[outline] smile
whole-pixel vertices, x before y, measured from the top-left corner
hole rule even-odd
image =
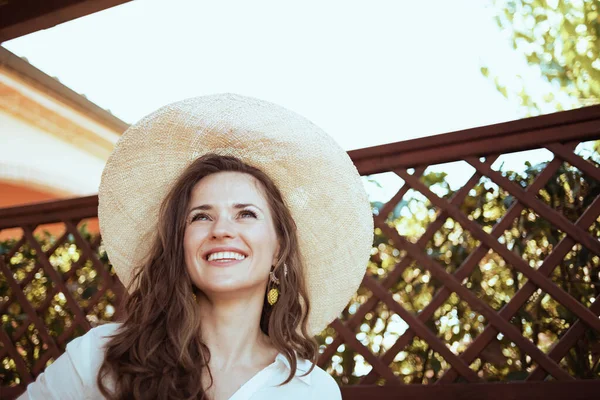
[[[219,262],[236,261],[240,261],[246,258],[246,256],[242,254],[236,252],[232,252],[226,251],[228,252],[218,252],[210,254],[207,258],[208,262],[215,261]]]

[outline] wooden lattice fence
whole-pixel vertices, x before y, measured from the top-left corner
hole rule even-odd
[[[600,105],[572,111],[349,152],[366,183],[379,180],[390,195],[384,201],[372,200],[376,229],[372,258],[361,287],[344,312],[318,338],[321,350],[319,365],[329,371],[342,386],[344,398],[523,398],[564,395],[579,399],[598,394],[600,379],[600,175],[595,141],[600,139]],[[0,246],[0,306],[3,328],[0,334],[0,356],[3,396],[14,396],[64,350],[66,342],[88,330],[95,321],[117,319],[124,289],[111,270],[99,236],[86,230],[84,224],[97,216],[97,196],[0,210],[0,230],[15,229],[15,239]],[[541,148],[548,157],[513,173],[500,164],[522,157],[521,165],[536,154],[522,152]],[[42,233],[47,224],[59,233],[45,237]],[[522,381],[502,385],[491,381]],[[448,178],[459,175],[452,184]]]

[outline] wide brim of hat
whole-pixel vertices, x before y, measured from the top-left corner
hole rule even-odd
[[[190,163],[206,153],[234,156],[266,173],[278,187],[296,223],[311,309],[308,324],[310,334],[317,334],[339,315],[361,283],[371,251],[373,236],[373,221],[370,204],[359,174],[348,155],[331,137],[305,118],[282,107],[262,100],[231,94],[220,94],[189,99],[165,106],[130,127],[119,140],[104,169],[99,190],[99,222],[104,245],[111,263],[123,284],[128,285],[134,267],[140,265],[148,254],[156,233],[160,205],[179,176]]]

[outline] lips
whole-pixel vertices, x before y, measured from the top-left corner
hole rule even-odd
[[[238,260],[227,259],[223,260],[218,260],[208,261],[208,265],[214,267],[227,267],[236,265],[243,262],[245,260]]]

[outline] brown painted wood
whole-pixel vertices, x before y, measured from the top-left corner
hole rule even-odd
[[[40,356],[38,360],[37,359],[31,370],[31,374],[36,377],[41,373],[43,372],[45,368],[47,363],[50,359],[55,357],[49,352],[46,352]]]
[[[584,230],[577,227],[563,215],[552,208],[537,198],[536,194],[528,192],[498,172],[491,169],[489,166],[482,163],[476,158],[465,159],[481,173],[494,181],[499,186],[507,191],[525,205],[533,210],[542,217],[586,247],[597,255],[600,255],[600,242]]]
[[[346,343],[374,367],[371,373],[361,379],[361,385],[342,388],[345,398],[368,398],[400,395],[404,398],[414,392],[425,398],[433,392],[436,397],[453,398],[471,393],[484,394],[486,399],[505,389],[502,399],[528,392],[531,384],[540,385],[536,394],[544,393],[555,394],[567,386],[555,386],[550,390],[548,384],[569,384],[573,379],[557,363],[590,326],[599,328],[600,298],[588,309],[557,286],[548,277],[574,243],[580,243],[598,251],[600,244],[586,232],[600,212],[600,197],[596,199],[574,225],[552,209],[538,211],[540,202],[535,195],[557,171],[564,160],[592,178],[599,179],[599,169],[572,152],[580,140],[598,139],[600,135],[600,105],[573,111],[409,141],[350,152],[361,173],[371,173],[368,168],[386,166],[385,171],[396,171],[406,183],[375,217],[375,223],[396,246],[408,253],[381,282],[367,275],[362,284],[374,294],[345,322],[337,320],[331,325],[338,334],[318,360],[321,367],[330,360],[340,344]],[[121,283],[111,275],[95,254],[100,238],[90,243],[83,239],[75,226],[80,219],[97,216],[98,196],[87,197],[0,210],[0,229],[21,227],[25,235],[9,253],[14,254],[28,240],[34,248],[32,227],[46,223],[63,222],[67,229],[61,240],[72,234],[85,259],[90,259],[105,283],[90,301],[90,308],[111,288],[120,300],[125,294]],[[458,377],[457,369],[471,382],[479,379],[468,366],[501,331],[540,366],[530,375],[529,380],[543,379],[549,374],[562,382],[528,382],[523,386],[477,383],[445,385]],[[527,339],[509,321],[539,286],[580,318],[545,355]],[[526,205],[568,234],[536,271],[532,269],[523,260],[509,251],[497,241],[498,236],[518,217]],[[504,308],[497,312],[460,284],[477,265],[491,247],[511,265],[530,278]],[[488,326],[460,356],[453,355],[434,333],[429,331],[425,324],[451,293],[455,292],[489,321]],[[433,387],[433,391],[417,385],[383,388],[367,387],[363,393],[364,384],[382,377],[394,386],[402,383],[389,367],[395,355],[411,341],[418,334],[452,366]],[[486,175],[517,198],[489,235],[458,209],[471,188],[476,185],[481,175]],[[452,275],[423,252],[427,243],[448,217],[454,219],[481,241],[480,245]],[[439,214],[416,243],[409,242],[385,223],[387,215],[411,187],[428,197],[439,210]],[[410,327],[382,357],[377,357],[355,337],[356,328],[381,300],[408,323]],[[517,197],[512,183],[489,167],[500,153],[544,146],[555,153],[555,158],[527,189],[517,188]],[[401,277],[402,273],[414,260],[444,284],[423,311],[415,316],[394,301],[389,290]],[[440,199],[418,180],[427,166],[443,159],[450,162],[465,159],[476,167],[476,174],[450,199]],[[49,275],[48,258],[58,247],[42,253],[38,243],[36,249],[41,256],[37,263]],[[71,337],[76,324],[55,340],[56,349]],[[404,170],[397,170],[397,164],[404,168],[413,167],[417,170],[411,175]],[[58,276],[58,283],[75,272],[77,266],[68,273]],[[80,321],[88,310],[80,309],[75,321]],[[31,372],[35,374],[41,370],[39,361]],[[37,310],[27,313],[30,318],[35,318]],[[477,158],[482,154],[487,157],[484,163]],[[67,299],[71,312],[74,299]],[[22,327],[15,335],[21,335],[25,332]],[[14,283],[21,288],[28,283]],[[68,295],[59,285],[55,288]],[[584,386],[569,386],[578,390]],[[472,392],[466,388],[480,388]]]
[[[27,384],[33,381],[33,378],[19,353],[18,353],[9,336],[4,329],[0,329],[0,341],[4,346],[8,354],[15,362],[16,368],[19,375],[24,383]],[[2,386],[0,386],[0,391],[2,390]]]
[[[65,297],[68,306],[74,318],[74,322],[80,325],[84,330],[88,331],[91,327],[86,317],[68,289],[65,285],[60,275],[50,263],[48,258],[42,250],[40,245],[34,237],[33,234],[33,230],[29,227],[23,227],[25,235],[29,244],[34,248],[39,255],[38,259],[42,265],[43,269],[52,281],[56,289],[63,293]]]
[[[466,363],[453,353],[450,350],[443,341],[438,338],[424,323],[414,315],[407,311],[404,307],[394,300],[391,293],[380,285],[371,277],[367,277],[366,282],[369,289],[386,304],[389,309],[399,315],[409,326],[412,331],[422,339],[426,341],[431,348],[438,353],[469,382],[476,382],[481,380],[474,371],[470,369]]]
[[[394,237],[394,241],[408,252],[410,256],[418,262],[431,273],[434,277],[443,282],[448,289],[455,292],[463,300],[469,303],[472,309],[482,315],[500,331],[524,351],[528,353],[536,362],[552,373],[555,378],[561,380],[567,380],[574,379],[563,370],[551,359],[529,341],[523,337],[516,327],[509,322],[503,319],[486,303],[481,300],[472,292],[462,285],[460,281],[453,275],[449,274],[443,267],[433,260],[420,248],[399,235],[396,230],[388,227],[384,227],[386,232],[390,237]]]
[[[431,302],[418,314],[417,318],[424,323],[429,320],[433,314],[450,295],[452,292],[443,286],[434,296]],[[384,354],[382,358],[384,362],[391,363],[397,354],[411,342],[415,336],[415,332],[409,328],[404,334],[400,336],[391,348]],[[443,209],[437,217],[426,229],[424,233],[417,242],[418,247],[424,248],[428,242],[432,239],[434,234],[440,229],[445,222],[448,216]],[[450,200],[450,203],[458,206],[463,203],[470,190],[476,185],[480,178],[479,174],[475,173],[467,182],[464,186],[457,191]],[[471,262],[475,267],[483,256],[487,253],[487,249],[483,248],[478,252],[476,251],[468,257],[466,262]],[[377,378],[375,373],[372,370],[368,375],[362,378],[360,384],[374,384]],[[468,267],[464,268],[460,267],[455,273],[461,281],[471,273]],[[408,266],[412,261],[411,257],[406,257],[401,261],[401,265]],[[375,218],[375,225],[379,227],[386,222],[379,218]],[[496,160],[497,156],[487,158],[486,163],[492,164]],[[386,287],[388,290],[391,285]]]
[[[547,382],[476,383],[443,385],[405,385],[401,387],[379,386],[341,386],[343,400],[362,400],[366,399],[389,400],[539,400],[557,400],[561,399],[576,400],[587,400],[598,399],[600,391],[600,380],[591,380],[587,381]]]
[[[109,272],[105,266],[99,261],[91,247],[89,243],[81,237],[81,235],[76,227],[76,224],[71,221],[66,220],[65,223],[67,230],[73,237],[75,242],[78,247],[82,252],[85,258],[91,261],[95,269],[102,277],[105,285],[110,285],[111,279],[109,275]]]
[[[4,255],[7,260],[13,257],[20,248],[26,241],[24,236],[22,236],[12,248]]]
[[[62,344],[71,340],[74,336],[74,332],[75,330],[78,326],[77,324],[73,323],[58,336],[57,341],[57,342]]]
[[[553,359],[558,361],[562,359],[566,354],[585,333],[587,328],[584,323],[579,320],[574,323],[560,339],[551,349],[548,354]],[[538,367],[535,368],[527,379],[529,381],[536,381],[543,380],[547,375],[543,368]],[[590,309],[596,314],[600,314],[600,295],[595,298],[595,302],[591,305]]]
[[[350,151],[348,153],[362,175],[366,175],[384,172],[399,168],[413,168],[424,165],[430,165],[461,160],[470,157],[482,157],[492,154],[500,154],[539,148],[549,143],[595,140],[600,134],[600,105],[558,113],[459,131]]]
[[[429,136],[415,139],[400,141],[392,143],[353,150],[348,153],[354,161],[360,161],[374,155],[383,155],[404,153],[428,147],[443,147],[459,143],[469,143],[484,139],[507,136],[525,132],[534,132],[553,127],[563,127],[582,122],[600,120],[600,106],[591,106],[572,110],[552,113],[540,116],[499,123]],[[582,141],[578,134],[572,132],[567,134],[575,136],[570,140],[565,136],[561,142],[569,141]],[[498,149],[497,153],[502,153],[502,149]]]
[[[533,293],[537,290],[537,286],[528,280],[517,292],[509,302],[500,310],[499,315],[509,321],[527,301]],[[537,271],[545,276],[549,276],[559,263],[563,260],[565,256],[572,248],[575,243],[570,237],[566,236],[557,244],[554,250],[544,261]],[[481,334],[476,337],[469,347],[461,356],[469,363],[476,359],[484,348],[495,338],[498,332],[493,326],[488,325]],[[582,215],[577,222],[577,225],[586,228],[590,226],[596,219],[600,212],[600,197],[598,197]],[[457,376],[455,371],[449,370],[440,378],[440,383],[451,383]],[[560,361],[560,359],[549,354],[552,359],[556,361]],[[537,372],[535,376],[538,376],[541,372]]]
[[[492,325],[488,325],[484,331],[489,331],[484,335],[480,334],[462,355],[468,363],[472,362],[498,333]],[[514,202],[501,219],[492,229],[490,235],[496,239],[507,229],[520,214],[525,207],[518,202]],[[527,192],[536,193],[543,188],[561,166],[561,162],[557,159],[553,159],[540,174],[536,177],[532,183],[526,190]],[[461,279],[470,275],[483,256],[488,252],[489,248],[481,244],[467,259],[456,273],[457,277]],[[524,292],[519,296],[527,296],[522,298],[522,302],[518,301],[519,297],[514,296],[509,303],[510,309],[515,308],[509,318],[521,307],[537,287],[528,281],[526,285],[530,285],[531,292],[528,296]],[[457,377],[456,371],[449,369],[438,382],[441,383],[452,383]],[[450,292],[444,287],[439,293],[445,292],[449,296]],[[440,301],[436,302],[437,294],[432,301],[432,303],[441,304]],[[577,144],[569,144],[568,148],[574,148]],[[552,262],[551,258],[546,260],[548,263]],[[464,273],[459,272],[464,269]],[[429,312],[433,313],[434,309]]]
[[[367,313],[372,311],[379,301],[375,295],[367,300],[346,323],[351,329],[355,329],[360,324]],[[412,261],[411,257],[405,257],[395,266],[383,282],[383,287],[388,290],[395,284]],[[416,244],[423,248],[444,223],[447,217],[446,213],[442,210],[440,214],[427,228],[425,232],[419,239]],[[409,189],[409,185],[403,185],[398,192],[381,210],[387,210],[374,217],[376,228],[386,223],[385,219],[387,215],[395,205]],[[382,358],[383,362],[387,365],[391,363],[396,354],[410,342],[414,336],[413,331],[409,329]],[[457,191],[449,201],[453,204],[460,205],[464,200],[473,186],[478,182],[480,175],[475,173],[464,186]],[[334,340],[323,352],[319,358],[318,365],[323,367],[335,353],[336,349],[343,343],[342,339],[338,336]],[[365,383],[367,384],[374,383],[378,376],[374,368],[370,373],[361,380],[361,384]],[[485,162],[492,164],[496,160],[498,156],[491,156]],[[415,172],[415,176],[419,176],[424,172],[425,168],[418,168]],[[402,338],[406,338],[410,336],[406,343],[402,342],[398,343]],[[422,314],[418,316],[424,323],[429,317],[424,319]],[[363,280],[363,287],[365,284],[365,280]],[[433,313],[437,307],[431,311]]]
[[[98,207],[98,196],[95,195],[90,196],[60,200],[46,201],[28,205],[0,208],[0,220],[4,220],[13,217],[26,215],[31,217],[31,215],[40,217],[44,214],[49,213],[62,212],[79,208]]]
[[[27,300],[24,293],[22,292],[12,274],[2,258],[0,256],[0,269],[11,289],[13,297],[17,300],[19,304],[26,313],[29,319],[36,327],[43,341],[48,347],[48,352],[52,353],[53,356],[57,358],[60,356],[60,352],[53,338],[48,333],[44,323]],[[12,341],[8,340],[4,343],[7,347],[14,346]],[[20,374],[24,372],[19,370]]]
[[[345,343],[358,353],[362,355],[365,359],[373,368],[377,369],[378,373],[383,377],[391,384],[401,384],[399,378],[395,376],[389,366],[384,364],[376,357],[361,343],[356,338],[355,332],[350,330],[350,329],[336,320],[330,325],[336,330],[339,335],[343,336]]]
[[[7,41],[37,31],[50,28],[56,25],[118,5],[128,2],[130,0],[54,0],[50,1],[46,0],[6,0],[0,4],[0,42]]]
[[[547,145],[546,144],[546,148],[554,153],[556,157],[558,157],[563,160],[569,163],[573,166],[577,168],[585,174],[590,177],[595,179],[600,182],[600,170],[595,166],[581,157],[574,153],[568,146],[562,145],[558,143],[551,143]]]
[[[419,385],[385,386],[366,385],[356,386],[341,386],[342,400],[363,400],[367,399],[388,400],[499,400],[565,399],[572,400],[589,400],[597,398],[600,388],[600,381],[588,380],[590,381],[562,382],[539,382],[479,383],[440,385]],[[14,399],[25,390],[21,386],[11,388],[0,388],[1,399]]]
[[[61,222],[65,220],[80,220],[86,218],[97,217],[98,199],[98,195],[84,197],[57,201],[43,202],[29,205],[5,208],[0,208],[0,229],[20,227],[27,225],[35,226],[44,224]]]
[[[367,313],[373,311],[379,300],[376,296],[372,296],[363,304],[358,309],[349,319],[346,324],[350,329],[354,329],[360,324]],[[395,266],[384,280],[383,285],[384,289],[390,289],[400,278],[405,269],[409,266],[412,261],[409,257],[405,257]],[[391,200],[386,203],[379,215],[374,217],[376,227],[385,224],[386,215],[389,214],[395,205],[411,187],[404,185]],[[445,221],[446,216],[443,210],[439,217],[429,225],[425,232],[419,239],[417,243],[423,248]],[[338,336],[327,346],[318,359],[318,365],[323,368],[335,353],[337,349],[344,341]],[[472,186],[474,186],[479,177],[475,174],[464,187],[457,192],[450,201],[455,204],[461,204],[464,200]],[[425,170],[425,168],[418,168],[415,172],[415,176],[420,176]],[[374,369],[368,376],[373,378],[373,383],[378,376]],[[384,355],[383,361],[388,365],[393,361]],[[491,159],[489,162],[494,163]]]
[[[0,218],[0,229],[29,225],[38,225],[61,222],[62,220],[69,219],[81,219],[94,217],[97,213],[97,205],[96,207],[80,208],[74,208],[74,209],[57,212],[49,212],[39,216],[33,215],[23,215],[6,218]]]
[[[591,327],[600,333],[600,320],[593,313],[560,287],[556,285],[548,278],[538,273],[528,265],[525,261],[483,230],[479,225],[469,219],[458,208],[439,197],[419,180],[403,171],[398,171],[399,175],[409,184],[428,198],[436,206],[447,210],[450,216],[460,223],[463,228],[469,230],[475,238],[479,240],[498,254],[509,264],[523,274],[540,288],[574,313]],[[545,206],[555,215],[555,212],[537,199],[531,200],[532,194],[522,190],[518,195],[511,191],[518,199],[527,198],[529,205],[539,202]],[[560,214],[561,219],[565,219],[569,226],[569,232],[583,232]],[[508,185],[511,189],[518,186],[512,183]],[[476,163],[480,170],[484,169],[480,164]],[[600,243],[596,242],[594,247],[600,247]],[[494,176],[495,182],[499,178]],[[591,239],[590,235],[584,234]]]
[[[40,263],[39,259],[36,259],[35,266],[21,282],[19,282],[19,287],[22,289],[26,287],[34,278],[36,274],[42,266]],[[46,257],[50,257],[56,250],[60,246],[65,242],[68,237],[68,233],[65,233],[60,237],[50,249],[45,252]],[[10,255],[5,256],[5,260],[9,260],[22,245],[26,243],[26,238],[24,234],[19,243],[21,243],[17,246],[13,247],[9,253]]]
[[[365,303],[361,305],[355,314],[350,317],[346,324],[351,330],[355,329],[361,322],[365,315],[373,310],[380,300],[375,296],[371,296]],[[338,347],[344,342],[340,336],[336,336],[331,344],[328,345],[320,355],[318,359],[317,365],[323,368],[336,352]],[[383,284],[386,289],[389,289],[400,277],[402,273],[409,264],[405,259],[400,263],[395,265]],[[405,185],[398,190],[391,200],[386,203],[380,212],[380,216],[384,216],[391,212],[395,205],[406,193],[409,189],[409,185]],[[424,172],[425,168],[415,170],[415,174],[419,176]],[[339,323],[343,323],[341,320],[337,319]]]
[[[398,191],[381,209],[378,216],[381,219],[386,219],[388,215],[389,215],[410,189],[410,185],[403,185]],[[418,167],[413,174],[416,176],[422,176],[426,169],[426,167]]]
[[[11,336],[12,341],[15,342],[19,340],[25,333],[27,331],[28,327],[31,323],[31,321],[29,317],[27,315],[27,319],[23,320],[21,324],[17,329]]]

